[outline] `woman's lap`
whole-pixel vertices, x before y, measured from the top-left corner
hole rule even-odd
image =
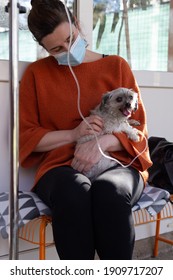
[[[90,180],[70,167],[66,166],[62,166],[49,171],[41,178],[36,187],[35,191],[42,200],[52,209],[53,221],[53,230],[56,247],[61,259],[93,259],[94,251],[96,249],[101,259],[130,259],[132,256],[134,240],[134,230],[131,212],[132,207],[140,197],[143,189],[143,181],[138,172],[132,168],[123,168],[119,166],[106,171],[102,174],[91,184]]]

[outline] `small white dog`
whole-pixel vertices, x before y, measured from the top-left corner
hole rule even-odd
[[[132,90],[125,88],[119,88],[103,95],[101,103],[93,110],[92,109],[91,114],[100,116],[103,121],[104,127],[101,135],[106,134],[110,134],[114,132],[125,132],[131,140],[135,141],[139,141],[138,130],[130,125],[139,125],[140,123],[134,119],[130,119],[132,112],[135,112],[138,108],[138,97],[137,93]],[[116,162],[103,156],[102,156],[101,160],[91,168],[92,169],[84,174],[92,181],[100,174],[107,169],[117,164]],[[78,143],[83,143],[91,140],[96,136],[92,135],[80,137]]]

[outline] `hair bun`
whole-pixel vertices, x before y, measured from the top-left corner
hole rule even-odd
[[[60,0],[31,0],[31,3],[32,7],[35,6],[39,6],[41,4],[52,6],[53,3],[53,6],[58,4],[60,1],[62,5],[64,3]]]

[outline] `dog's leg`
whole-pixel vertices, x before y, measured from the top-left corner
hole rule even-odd
[[[126,123],[122,124],[121,131],[125,132],[129,138],[133,141],[138,142],[140,138],[139,139],[138,131],[137,129],[132,127],[132,125],[131,127],[127,121]]]

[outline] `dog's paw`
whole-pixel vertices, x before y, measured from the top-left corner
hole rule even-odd
[[[138,135],[135,135],[133,139],[131,139],[135,142],[139,142],[140,138]]]
[[[132,141],[137,142],[139,142],[140,138],[138,134],[138,130],[137,129],[133,129],[133,133],[130,134],[129,137]]]
[[[140,122],[136,120],[132,119],[128,120],[128,121],[130,125],[139,126],[140,124]]]

